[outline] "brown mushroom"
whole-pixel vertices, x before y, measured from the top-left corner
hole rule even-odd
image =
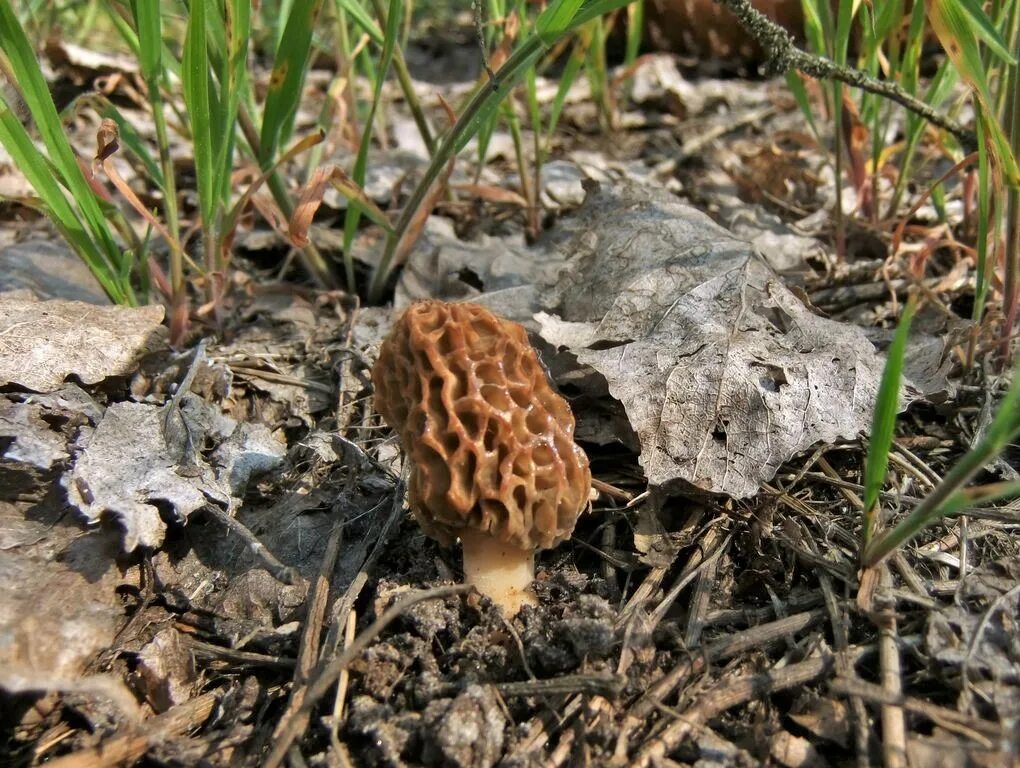
[[[398,433],[410,465],[409,494],[410,509],[426,533],[447,547],[459,538],[462,544],[465,579],[510,615],[535,598],[528,588],[534,577],[534,551],[553,547],[569,536],[589,497],[591,477],[586,454],[573,442],[574,418],[565,400],[554,392],[522,325],[499,318],[479,304],[425,301],[410,306],[384,342],[373,370],[376,409]]]

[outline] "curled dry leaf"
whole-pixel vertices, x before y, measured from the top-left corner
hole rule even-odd
[[[573,237],[560,244],[560,250],[571,255],[554,305],[556,314],[540,312],[541,335],[552,344],[566,348],[605,377],[612,395],[622,403],[641,444],[641,463],[653,487],[681,480],[707,490],[743,498],[756,492],[787,459],[817,443],[854,437],[868,428],[884,361],[859,328],[816,316],[810,311],[753,249],[696,210],[657,190],[627,186],[618,191],[594,191],[579,214],[563,223]]]

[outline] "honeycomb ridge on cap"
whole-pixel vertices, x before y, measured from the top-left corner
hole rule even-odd
[[[587,456],[573,441],[575,420],[565,400],[553,391],[523,326],[500,318],[479,304],[424,301],[410,306],[383,343],[373,373],[376,409],[400,435],[405,452],[412,463],[409,484],[410,508],[426,533],[446,545],[451,545],[463,527],[475,528],[521,549],[551,548],[569,536],[588,499],[591,479]]]

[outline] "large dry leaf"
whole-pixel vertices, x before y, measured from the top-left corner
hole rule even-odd
[[[754,494],[789,457],[816,444],[854,437],[867,430],[884,361],[860,329],[816,316],[792,293],[753,248],[670,195],[646,188],[624,187],[619,192],[594,191],[580,213],[563,224],[574,236],[558,247],[572,257],[561,280],[558,297],[549,302],[557,314],[538,314],[543,338],[567,349],[606,378],[611,394],[622,403],[641,444],[641,463],[652,486],[665,486],[680,479],[709,491],[744,497]]]
[[[162,306],[131,308],[97,305],[65,300],[35,301],[19,295],[2,295],[0,299],[0,385],[13,384],[37,392],[48,392],[59,389],[65,378],[73,374],[85,384],[97,383],[110,376],[130,374],[141,356],[163,345],[166,331],[161,325],[164,313]]]

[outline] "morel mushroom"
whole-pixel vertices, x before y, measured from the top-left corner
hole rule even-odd
[[[534,554],[537,549],[551,548],[569,536],[589,497],[591,477],[586,455],[573,441],[575,421],[566,401],[554,392],[522,325],[499,318],[479,304],[426,301],[410,306],[384,342],[373,370],[376,409],[400,436],[410,468],[409,507],[427,535],[450,547],[458,537],[463,545],[464,578],[511,616],[535,598],[528,588],[534,577]]]

